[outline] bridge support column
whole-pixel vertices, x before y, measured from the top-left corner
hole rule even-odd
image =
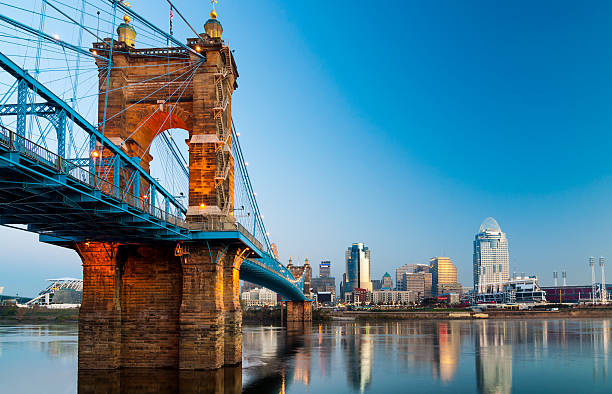
[[[180,313],[179,369],[200,369],[207,370],[218,369],[224,365],[224,317],[223,260],[227,253],[227,247],[210,246],[206,245],[195,245],[189,247],[189,254],[183,257],[183,283],[182,300]]]
[[[82,260],[83,266],[83,289],[82,302],[79,314],[78,363],[79,369],[114,369],[120,367],[121,357],[121,337],[120,274],[116,258],[118,247],[110,244],[96,243],[82,243],[76,248]]]
[[[224,359],[225,365],[239,365],[242,361],[242,314],[239,295],[239,268],[243,258],[239,250],[230,254],[225,260],[223,268],[224,304],[225,313],[224,318],[225,329],[224,336]]]
[[[312,320],[312,303],[308,301],[285,301],[283,306],[280,306],[285,309],[283,314],[283,318],[285,323],[296,322],[306,322]]]

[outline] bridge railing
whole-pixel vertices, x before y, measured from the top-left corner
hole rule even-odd
[[[259,250],[263,250],[263,245],[242,225],[238,222],[230,222],[220,216],[218,219],[211,217],[202,218],[202,221],[196,221],[199,217],[194,217],[186,224],[187,228],[191,231],[238,231],[256,246]]]
[[[145,199],[134,195],[128,191],[116,186],[112,183],[69,160],[64,159],[40,145],[9,129],[4,126],[0,125],[0,146],[4,146],[10,152],[16,152],[25,157],[47,168],[55,171],[59,174],[64,174],[85,187],[100,191],[104,194],[141,211],[149,214],[155,218],[179,227],[186,228],[186,224],[184,219],[161,209],[151,204]]]

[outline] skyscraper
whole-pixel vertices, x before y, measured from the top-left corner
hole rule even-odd
[[[502,232],[498,223],[491,216],[483,221],[475,238],[474,244],[473,266],[474,290],[479,293],[486,292],[487,285],[493,284],[497,284],[498,290],[502,288],[501,284],[509,280],[509,261],[508,246],[506,234]]]
[[[461,285],[457,283],[457,269],[449,257],[434,257],[430,259],[430,271],[432,274],[432,295],[437,296],[449,292],[461,293]]]
[[[327,278],[331,277],[331,262],[329,261],[321,261],[319,267],[319,278]]]
[[[372,291],[372,284],[370,280],[370,250],[362,243],[353,243],[346,252],[346,280],[344,288],[345,294],[350,293],[356,288],[364,289],[368,291]]]
[[[381,283],[381,289],[392,290],[393,288],[393,281],[391,275],[387,272],[383,275]]]

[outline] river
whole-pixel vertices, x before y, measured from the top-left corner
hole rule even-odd
[[[243,368],[229,368],[214,372],[180,372],[169,370],[130,370],[94,372],[77,372],[77,325],[0,325],[0,393],[239,393],[398,393],[403,392],[426,393],[483,393],[612,392],[612,382],[608,373],[609,351],[611,339],[611,319],[586,319],[582,320],[527,320],[417,321],[413,320],[370,322],[343,321],[285,328],[273,326],[243,326]]]

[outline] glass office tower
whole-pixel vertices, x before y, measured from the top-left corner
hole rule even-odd
[[[370,277],[370,250],[361,243],[354,243],[346,252],[346,281],[344,289],[345,293],[350,293],[356,288],[364,289],[368,291],[372,291],[372,285]]]

